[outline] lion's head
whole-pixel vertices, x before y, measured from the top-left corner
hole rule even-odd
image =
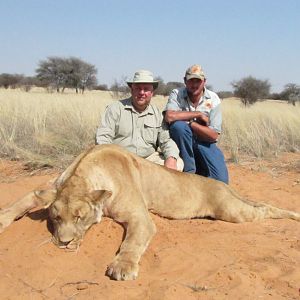
[[[53,241],[58,247],[72,250],[76,250],[79,246],[86,232],[93,224],[101,221],[104,200],[111,196],[111,192],[102,190],[80,195],[81,194],[76,194],[70,193],[66,190],[59,191],[57,190],[48,190],[46,191],[42,191],[36,192],[36,196],[43,199],[44,203],[48,203],[49,209],[49,217],[53,225]]]

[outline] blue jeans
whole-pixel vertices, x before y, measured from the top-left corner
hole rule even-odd
[[[224,156],[220,149],[217,147],[216,143],[212,143],[200,141],[194,136],[192,131],[189,125],[184,121],[176,121],[171,124],[169,129],[171,138],[175,141],[180,151],[180,155],[184,162],[184,172],[195,173],[207,177],[213,178],[228,184],[228,171],[225,162]]]

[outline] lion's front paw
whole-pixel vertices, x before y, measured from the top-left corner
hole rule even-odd
[[[106,274],[107,275],[111,278],[117,280],[135,280],[137,277],[139,268],[137,263],[135,263],[128,261],[116,260],[110,264],[107,269]]]

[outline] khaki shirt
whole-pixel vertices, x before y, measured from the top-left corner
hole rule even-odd
[[[154,153],[159,147],[163,154],[165,159],[172,157],[178,159],[179,155],[179,151],[174,141],[170,138],[168,129],[163,122],[162,114],[156,106],[149,104],[146,110],[140,113],[135,110],[133,106],[130,98],[119,101],[117,101],[109,105],[106,109],[100,125],[97,130],[96,137],[96,144],[117,144],[125,148],[129,151],[145,158]]]

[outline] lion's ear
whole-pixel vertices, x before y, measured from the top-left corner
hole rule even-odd
[[[49,190],[45,190],[35,191],[34,193],[37,198],[37,205],[42,206],[44,207],[42,208],[48,208],[56,199],[57,194],[57,190],[56,189],[53,189]]]
[[[96,202],[103,202],[110,197],[111,197],[112,193],[111,191],[105,190],[95,190],[91,192],[90,191],[90,195],[93,201]]]

